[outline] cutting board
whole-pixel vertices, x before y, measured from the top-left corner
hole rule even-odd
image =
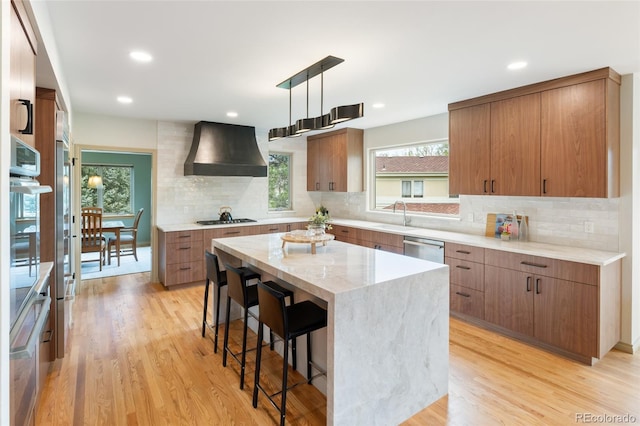
[[[498,213],[488,213],[487,216],[485,234],[487,237],[491,237],[500,238],[500,235],[496,233],[497,228],[503,221],[506,216],[512,216],[512,214]],[[519,221],[522,219],[522,215],[516,215]],[[525,216],[525,220],[528,225],[528,218],[529,217]]]

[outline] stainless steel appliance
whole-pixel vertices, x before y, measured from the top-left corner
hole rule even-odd
[[[53,318],[55,326],[54,342],[56,357],[60,359],[64,357],[70,322],[71,305],[75,297],[75,282],[72,271],[71,238],[71,166],[69,158],[68,133],[66,115],[63,111],[57,111],[57,118],[55,162],[55,227],[54,278],[52,287],[53,309]]]
[[[36,400],[39,380],[39,352],[40,342],[46,340],[44,328],[48,321],[51,301],[49,294],[49,280],[47,274],[40,273],[40,246],[39,197],[41,193],[52,192],[50,186],[41,186],[35,178],[40,174],[40,153],[12,135],[11,141],[10,194],[10,368],[10,417],[12,425],[31,424],[34,404]]]
[[[256,220],[245,218],[240,218],[240,219],[218,220],[206,220],[198,221],[195,223],[202,225],[222,225],[229,224],[242,223],[246,223],[257,222]]]
[[[404,239],[404,253],[405,255],[443,264],[444,262],[444,242],[429,239],[405,236]]]

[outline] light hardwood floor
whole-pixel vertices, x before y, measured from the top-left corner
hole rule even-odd
[[[267,425],[276,423],[277,413],[261,395],[257,411],[251,404],[254,352],[248,356],[247,382],[243,391],[239,389],[239,367],[230,359],[226,369],[221,366],[221,350],[214,354],[210,331],[204,339],[200,333],[203,287],[195,286],[166,290],[159,283],[149,283],[149,273],[83,281],[73,308],[73,324],[66,357],[55,362],[44,389],[36,420],[37,425]],[[640,425],[640,356],[613,351],[593,367],[585,366],[453,319],[450,328],[450,370],[449,395],[409,419],[405,425],[562,425],[583,423],[579,416],[630,415]],[[325,425],[326,399],[314,387],[303,385],[288,393],[287,422],[293,425]],[[281,359],[267,350],[263,369],[266,382],[278,383]],[[239,339],[241,323],[235,321],[230,335]],[[383,374],[379,386],[385,386]],[[370,374],[377,374],[374,365]]]

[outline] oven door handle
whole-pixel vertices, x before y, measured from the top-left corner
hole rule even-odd
[[[25,345],[11,350],[10,353],[10,359],[28,359],[33,357],[33,350],[36,346],[36,341],[39,337],[41,332],[48,317],[50,307],[51,299],[49,296],[43,296],[35,299],[32,306],[38,304],[42,304],[43,306],[40,312],[33,328]],[[19,330],[26,317],[21,320],[21,322],[14,325]],[[24,310],[32,308],[29,305]]]

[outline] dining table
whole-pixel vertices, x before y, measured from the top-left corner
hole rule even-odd
[[[121,229],[125,228],[125,224],[121,221],[114,220],[112,221],[106,221],[102,222],[102,229],[103,233],[108,232],[112,232],[115,234],[116,242],[116,252],[118,267],[120,266],[120,233]]]

